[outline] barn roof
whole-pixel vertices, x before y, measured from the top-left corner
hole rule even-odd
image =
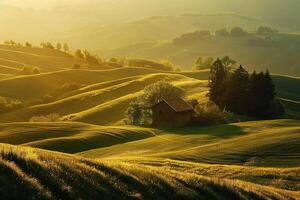
[[[193,109],[193,107],[191,105],[181,98],[175,98],[177,99],[167,100],[164,99],[159,103],[164,102],[170,106],[174,111],[179,112],[188,111],[192,111]]]

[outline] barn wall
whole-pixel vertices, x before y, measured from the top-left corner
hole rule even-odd
[[[190,120],[192,116],[193,112],[194,111],[175,112],[169,105],[164,102],[162,102],[153,107],[153,120],[152,124],[156,126],[179,126],[186,125]]]

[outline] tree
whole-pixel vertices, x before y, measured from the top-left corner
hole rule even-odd
[[[231,30],[231,36],[238,37],[246,35],[247,33],[243,28],[239,27],[233,27]]]
[[[154,105],[158,103],[163,99],[168,100],[176,98],[180,98],[184,96],[184,92],[182,89],[175,86],[167,82],[163,81],[158,82],[150,85],[144,88],[143,95],[130,103],[129,107],[126,111],[125,113],[126,117],[126,123],[128,124],[139,125],[147,125],[151,123],[152,115],[151,109],[150,108]]]
[[[248,114],[249,104],[249,73],[241,66],[233,72],[229,77],[226,84],[226,91],[222,100],[221,105],[229,111],[239,114],[243,115],[247,115]]]
[[[213,60],[215,60],[211,57],[204,58],[200,57],[198,58],[197,58],[195,63],[196,67],[195,65],[195,70],[200,70],[210,68],[213,64]]]
[[[217,30],[215,33],[215,35],[219,36],[223,36],[223,37],[227,36],[231,35],[230,34],[226,28],[224,28]]]
[[[144,88],[144,94],[142,98],[142,100],[145,106],[147,107],[151,107],[159,102],[164,99],[167,100],[173,99],[180,98],[184,96],[184,91],[180,88],[175,86],[170,83],[163,81],[159,81]]]
[[[84,57],[87,62],[91,64],[96,64],[96,65],[100,64],[101,61],[100,58],[97,57],[97,55],[92,55],[86,50],[84,50],[83,53],[84,53]]]
[[[272,101],[274,101],[276,94],[274,85],[270,75],[268,71],[264,72],[261,72],[258,74],[255,72],[251,75],[250,84],[251,106],[250,115],[256,117],[262,118],[266,118],[270,117],[272,112],[271,109]]]
[[[27,47],[32,47],[32,44],[28,42],[26,42],[25,45]]]
[[[64,43],[63,48],[65,52],[68,52],[69,50],[69,45],[66,43]]]
[[[213,64],[211,68],[209,79],[209,91],[208,96],[211,101],[220,106],[221,100],[223,96],[225,93],[225,85],[227,77],[228,70],[225,67],[220,59],[218,58]]]
[[[116,58],[110,58],[110,60],[109,61],[113,63],[117,63],[118,61],[118,59]]]
[[[141,125],[142,111],[142,109],[140,103],[137,101],[132,101],[129,106],[125,113],[126,123],[126,124],[137,125]]]
[[[40,44],[42,48],[54,49],[54,47],[51,42],[43,42]]]
[[[224,67],[228,69],[229,70],[234,67],[235,67],[235,66],[237,62],[229,57],[230,56],[226,56],[222,58],[221,61],[223,63]]]
[[[62,48],[62,47],[61,43],[57,43],[56,45],[56,49],[60,51]]]
[[[84,59],[84,55],[80,49],[77,49],[75,53],[75,57],[82,59]]]

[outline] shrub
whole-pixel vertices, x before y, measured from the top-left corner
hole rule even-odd
[[[14,99],[8,99],[4,97],[1,97],[0,95],[0,113],[2,113],[12,111],[18,109],[23,107],[21,106],[23,106],[21,101]]]
[[[32,47],[32,44],[28,42],[26,42],[25,45],[27,47]]]
[[[55,48],[52,44],[51,42],[43,42],[40,44],[42,48],[51,49],[55,49]]]
[[[21,69],[20,74],[25,75],[41,74],[40,73],[40,72],[38,68],[33,66],[23,66]]]
[[[66,43],[64,43],[63,48],[64,51],[67,52],[69,51],[69,45]]]
[[[195,108],[195,114],[192,119],[190,123],[190,125],[195,126],[203,126],[220,124],[225,123],[224,114],[219,108],[217,105],[211,102],[209,102],[204,106],[198,104]]]
[[[4,41],[5,46],[6,45],[15,46],[16,44],[16,42],[12,40],[8,40]]]
[[[74,65],[73,63],[72,69],[82,69],[83,68],[81,64],[75,63]]]
[[[80,49],[77,49],[75,53],[75,57],[80,59],[84,59],[84,55]]]
[[[84,53],[84,57],[87,63],[99,65],[101,62],[102,64],[102,60],[96,55],[93,55],[91,54],[86,50],[82,53]]]
[[[38,116],[34,116],[28,121],[33,122],[57,122],[61,121],[60,119],[60,115],[56,113],[51,113],[53,114],[45,115]]]
[[[118,59],[116,58],[111,58],[109,61],[109,62],[116,63],[118,62]]]
[[[60,51],[61,51],[62,47],[61,43],[57,43],[56,45],[56,49]]]

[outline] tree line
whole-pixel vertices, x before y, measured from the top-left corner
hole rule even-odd
[[[280,101],[276,97],[276,90],[271,77],[268,71],[257,73],[255,70],[251,75],[242,65],[235,69],[231,69],[224,64],[221,59],[217,59],[213,64],[210,71],[209,84],[209,92],[208,96],[210,100],[220,107],[223,110],[229,111],[237,114],[249,116],[257,118],[272,118],[284,114],[284,108]]]

